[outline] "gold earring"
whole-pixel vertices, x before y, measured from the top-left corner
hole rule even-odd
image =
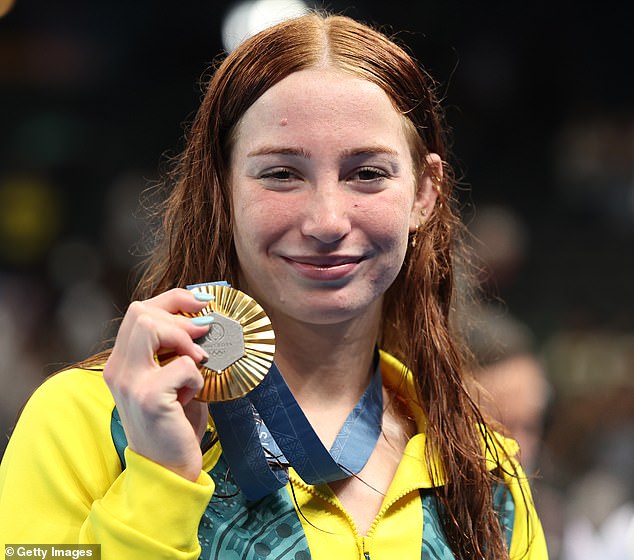
[[[417,244],[417,240],[419,229],[421,223],[417,223],[411,240],[410,244],[412,248],[415,248]],[[423,208],[420,212],[422,218],[425,218],[427,214],[427,210]]]
[[[419,224],[417,224],[413,233],[410,243],[411,248],[415,248],[417,244],[417,239],[419,227]]]

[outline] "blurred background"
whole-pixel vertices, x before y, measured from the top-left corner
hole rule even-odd
[[[634,558],[634,98],[630,12],[625,2],[479,2],[451,0],[434,2],[360,0],[353,3],[330,1],[325,7],[378,25],[397,34],[438,81],[453,139],[454,162],[462,179],[459,195],[469,226],[482,242],[473,247],[488,268],[481,285],[494,296],[471,313],[476,319],[467,331],[479,364],[477,375],[488,392],[482,402],[522,443],[524,465],[531,475],[552,558],[566,560]],[[213,60],[242,36],[240,25],[256,30],[262,17],[297,12],[302,3],[289,0],[259,0],[254,7],[225,0],[46,2],[42,0],[0,0],[0,454],[22,403],[45,376],[99,349],[101,340],[113,333],[111,321],[125,310],[142,250],[143,215],[139,211],[139,195],[166,170],[166,159],[180,150],[184,131],[201,99],[200,83]]]

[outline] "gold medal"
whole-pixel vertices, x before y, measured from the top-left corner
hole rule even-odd
[[[255,388],[266,376],[273,362],[275,350],[275,337],[270,320],[262,308],[253,298],[238,290],[225,285],[212,285],[196,286],[195,290],[213,295],[215,299],[197,314],[184,314],[189,317],[213,315],[214,320],[207,335],[196,341],[209,355],[209,359],[199,367],[204,379],[204,388],[195,396],[198,400],[209,402],[229,401],[243,397]]]

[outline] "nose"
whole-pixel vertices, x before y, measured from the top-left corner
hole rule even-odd
[[[330,188],[322,188],[318,186],[312,191],[311,196],[307,198],[304,210],[301,231],[304,236],[311,237],[325,244],[333,244],[344,238],[351,230],[351,223],[349,217],[349,204],[346,200],[346,196],[341,186],[337,184]]]

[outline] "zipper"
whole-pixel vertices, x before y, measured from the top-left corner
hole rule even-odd
[[[361,542],[361,546],[364,560],[371,560],[370,552],[367,545],[373,534],[379,521],[392,506],[411,492],[419,490],[418,486],[406,488],[394,497],[387,503],[383,504],[371,525],[366,536],[359,535],[358,528],[354,520],[338,501],[318,490],[315,486],[307,484],[298,476],[294,476],[294,473],[289,473],[292,483],[301,487],[310,493],[318,497],[325,502],[331,505],[336,509],[341,512],[353,530],[356,539]]]
[[[392,498],[389,502],[383,504],[381,508],[377,514],[368,531],[367,537],[372,537],[380,520],[391,507],[400,500],[406,496],[410,493],[419,490],[419,486],[414,486],[403,490],[398,494]]]
[[[339,501],[317,489],[317,487],[306,483],[298,476],[294,476],[294,473],[289,473],[292,484],[300,486],[309,493],[317,497],[328,504],[341,513],[351,527],[359,552],[361,553],[360,560],[370,560],[370,553],[367,546],[367,541],[366,537],[360,535],[355,521],[350,515],[342,506]]]
[[[318,490],[316,486],[310,485],[306,483],[298,476],[294,476],[294,473],[289,473],[289,477],[294,485],[300,486],[308,492],[318,497],[325,502],[331,505],[336,509],[341,512],[353,530],[356,538],[362,538],[359,534],[357,525],[353,518],[349,514],[341,505],[339,501],[334,499]]]
[[[363,548],[364,560],[371,560],[370,555],[370,553],[367,546],[367,541],[366,537],[364,537],[362,538],[363,544]]]

